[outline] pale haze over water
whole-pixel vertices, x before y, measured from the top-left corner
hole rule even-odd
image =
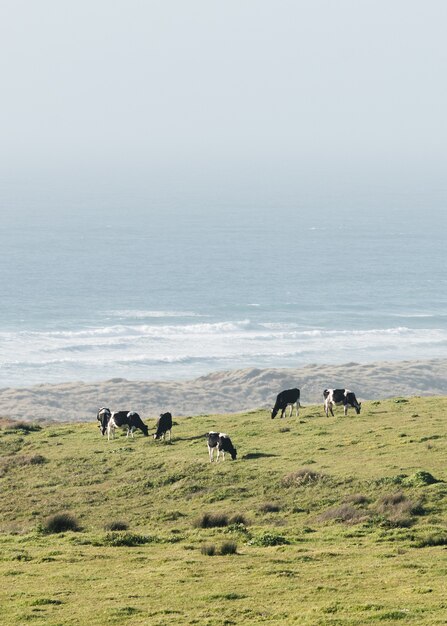
[[[3,94],[0,104],[0,193],[2,245],[0,249],[0,386],[75,380],[188,378],[223,369],[445,357],[447,344],[446,199],[445,165],[447,154],[445,66],[447,51],[444,29],[447,8],[443,2],[267,2],[96,2],[72,5],[47,1],[35,3],[5,1],[0,9],[0,50],[3,63]]]

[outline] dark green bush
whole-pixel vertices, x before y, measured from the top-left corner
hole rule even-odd
[[[68,531],[72,531],[76,532],[81,530],[80,526],[76,518],[69,513],[59,513],[47,517],[39,527],[40,531],[47,534],[51,534],[60,533]]]
[[[225,541],[220,547],[219,554],[222,555],[228,555],[237,554],[237,545],[235,542],[231,541]]]

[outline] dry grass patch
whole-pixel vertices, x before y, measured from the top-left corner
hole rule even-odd
[[[285,476],[284,476],[282,480],[282,484],[287,487],[298,486],[311,485],[326,481],[330,478],[326,475],[308,468],[302,468]]]

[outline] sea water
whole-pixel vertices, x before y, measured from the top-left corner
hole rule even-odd
[[[443,212],[368,209],[339,210],[279,208],[189,206],[165,207],[123,204],[112,208],[92,202],[88,207],[47,207],[43,201],[31,210],[11,206],[2,218],[2,242],[0,250],[0,387],[80,380],[87,382],[117,378],[140,380],[186,379],[225,369],[305,366],[311,363],[337,363],[446,357],[447,329],[446,217]]]

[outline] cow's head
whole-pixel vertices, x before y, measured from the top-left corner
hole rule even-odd
[[[111,411],[107,408],[103,408],[98,411],[97,418],[99,422],[98,426],[100,429],[102,435],[104,435],[107,429],[107,426],[111,416]]]
[[[142,422],[141,429],[144,435],[145,436],[147,437],[149,433],[148,430],[149,430],[147,426],[143,423]]]
[[[354,408],[355,408],[356,412],[356,414],[360,414],[361,410],[361,403],[357,403]]]
[[[273,420],[276,416],[278,412],[278,409],[272,408],[271,413],[271,417]]]
[[[236,448],[233,447],[233,450],[230,452],[232,460],[236,460],[237,455],[237,451]]]

